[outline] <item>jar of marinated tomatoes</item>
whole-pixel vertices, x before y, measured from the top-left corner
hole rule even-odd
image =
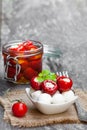
[[[29,40],[25,41],[12,41],[7,43],[3,45],[2,50],[3,57],[4,63],[4,75],[5,79],[14,83],[21,84],[28,84],[33,76],[37,76],[42,70],[42,59],[43,51],[43,47],[42,43],[41,43],[37,41],[32,40]]]

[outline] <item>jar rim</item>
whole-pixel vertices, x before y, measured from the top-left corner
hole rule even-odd
[[[39,47],[34,50],[28,50],[22,51],[10,50],[10,52],[19,53],[23,53],[21,52],[29,53],[27,52],[32,53],[33,53],[41,51],[43,48],[43,44],[40,42],[35,40],[31,40],[29,39],[27,40],[13,40],[8,42],[4,44],[3,43],[2,50],[6,50],[4,51],[9,52],[8,48],[13,44],[16,44],[14,45],[19,44],[20,44],[27,41],[31,41],[35,44],[37,44],[37,43],[41,46],[37,46]]]

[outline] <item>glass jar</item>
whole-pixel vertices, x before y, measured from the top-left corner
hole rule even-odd
[[[9,81],[19,84],[28,84],[33,76],[37,76],[42,70],[42,60],[43,50],[43,46],[40,42],[32,40],[27,40],[29,41],[12,41],[3,45],[2,50],[3,57],[4,63],[4,78],[8,80]],[[32,42],[33,44],[33,45],[31,44]]]

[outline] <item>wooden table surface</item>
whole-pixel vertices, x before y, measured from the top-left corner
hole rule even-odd
[[[37,0],[12,0],[14,1],[8,0],[0,0],[0,15],[2,11],[2,15],[2,20],[0,16],[0,23],[2,23],[0,35],[1,35],[0,40],[0,45],[5,43],[6,42],[11,40],[24,39],[32,39],[41,41],[44,44],[48,44],[50,49],[50,45],[56,46],[57,52],[60,50],[63,54],[59,57],[61,58],[56,57],[49,59],[45,59],[43,63],[43,68],[50,69],[55,72],[58,71],[66,70],[70,73],[69,74],[73,80],[74,84],[73,85],[74,88],[80,88],[84,90],[86,89],[87,91],[87,1],[85,0],[43,0],[45,1]],[[53,125],[34,128],[24,128],[12,127],[10,124],[3,121],[3,114],[4,110],[0,105],[0,130],[35,130],[67,130],[87,130],[87,125],[82,123],[80,124],[59,124]],[[3,61],[0,51],[0,95],[3,95],[3,92],[7,90],[9,88],[14,89],[14,86],[15,87],[19,88],[24,86],[15,86],[15,85],[11,83],[7,83],[3,78],[3,65],[2,61]],[[0,46],[0,50],[1,50],[1,46]],[[2,6],[2,10],[1,9]]]

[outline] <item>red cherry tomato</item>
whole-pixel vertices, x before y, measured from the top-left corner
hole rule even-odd
[[[33,45],[33,42],[29,40],[24,42],[23,41],[23,46],[24,46],[26,50],[30,50],[30,46]]]
[[[26,104],[22,102],[18,101],[19,102],[14,103],[12,107],[12,111],[14,116],[18,117],[22,117],[26,114],[27,110],[28,109]]]
[[[36,76],[32,78],[30,82],[32,88],[36,90],[41,90],[41,82],[38,81],[37,76]]]
[[[7,74],[8,78],[14,78],[16,71],[15,67],[9,66],[8,67]]]
[[[73,84],[73,82],[71,78],[63,76],[61,76],[57,78],[57,83],[59,87],[59,91],[63,92],[66,91],[70,90]]]
[[[28,68],[27,67],[23,73],[24,77],[29,80],[31,80],[33,76],[37,76],[38,74],[38,72],[33,69],[29,67]]]
[[[33,50],[37,49],[37,46],[34,45],[32,41],[28,40],[29,41],[25,41],[23,44],[24,48],[27,50]]]
[[[23,45],[23,43],[21,44],[19,44],[17,50],[17,51],[21,52],[19,51],[23,51],[24,53],[25,49]]]
[[[58,85],[56,84],[57,83],[51,80],[46,80],[44,81],[43,81],[41,85],[43,92],[47,93],[51,95],[53,95],[58,89]]]

